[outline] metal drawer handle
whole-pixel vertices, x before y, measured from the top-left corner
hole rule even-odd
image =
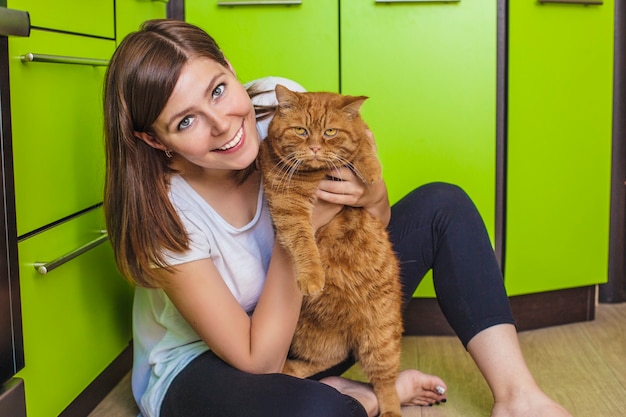
[[[603,0],[538,0],[540,4],[547,3],[564,3],[571,4],[592,5],[603,5]]]
[[[28,53],[19,57],[23,63],[32,62],[54,63],[69,64],[85,65],[92,66],[108,66],[109,61],[104,59],[86,58],[51,55],[39,54],[32,53]]]
[[[387,4],[398,3],[456,3],[462,1],[460,0],[375,0],[375,3]]]
[[[96,239],[78,248],[71,252],[65,254],[54,260],[50,262],[34,262],[34,268],[39,274],[44,275],[71,260],[101,244],[108,240],[108,234],[103,230],[103,235]]]
[[[303,4],[301,0],[286,0],[282,1],[278,0],[273,1],[263,0],[256,1],[220,1],[216,4],[219,6],[258,6],[281,5],[299,5]]]
[[[0,7],[0,35],[9,36],[17,36],[28,37],[30,33],[30,20],[28,12],[11,9],[4,7]]]

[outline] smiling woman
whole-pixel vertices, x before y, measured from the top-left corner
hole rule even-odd
[[[257,107],[260,123],[256,123],[255,109],[247,89],[238,82],[235,73],[212,38],[196,26],[176,21],[147,21],[140,30],[126,37],[115,52],[106,76],[104,105],[107,164],[105,207],[108,228],[120,271],[135,284],[133,392],[144,417],[239,415],[249,417],[378,416],[380,406],[372,387],[339,376],[351,358],[319,376],[320,380],[294,378],[283,373],[303,302],[291,257],[275,235],[259,172],[254,167],[264,128],[277,106],[274,95],[264,93],[269,105]],[[496,402],[492,416],[535,416],[569,417],[568,413],[539,390],[522,357],[502,278],[482,218],[468,195],[460,187],[436,182],[414,190],[391,208],[383,179],[366,184],[350,168],[337,166],[321,177],[313,196],[310,223],[314,231],[323,228],[347,206],[367,211],[388,228],[393,249],[400,261],[403,296],[408,300],[426,272],[431,268],[443,312],[493,389]],[[411,369],[401,372],[393,385],[402,404],[431,405],[446,399],[446,383],[438,377]],[[268,91],[275,90],[276,82],[265,82]]]
[[[212,59],[202,58],[193,58],[183,66],[178,80],[167,103],[149,131],[134,133],[142,140],[155,149],[173,151],[174,157],[169,165],[183,176],[211,175],[212,170],[243,170],[252,164],[258,151],[259,138],[256,130],[254,108],[244,87],[239,83],[230,65],[226,67]]]

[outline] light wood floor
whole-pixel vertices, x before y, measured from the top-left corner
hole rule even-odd
[[[538,382],[547,393],[563,405],[576,417],[626,417],[626,303],[606,305],[601,303],[596,309],[596,320],[520,333],[520,342],[530,368]],[[492,404],[491,394],[485,382],[468,354],[455,337],[430,337],[421,336],[404,338],[402,368],[416,368],[428,373],[437,374],[445,380],[448,386],[448,403],[430,407],[407,407],[403,409],[403,417],[470,417],[489,416]],[[128,374],[100,405],[88,417],[134,417],[138,414],[130,393],[130,382]],[[352,378],[360,378],[361,371],[356,366],[348,372]]]

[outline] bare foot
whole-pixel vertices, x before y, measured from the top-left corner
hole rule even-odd
[[[492,412],[491,417],[572,417],[572,415],[561,406],[550,398],[538,388],[530,393],[521,393],[504,400],[496,400]]]
[[[445,383],[439,377],[423,373],[416,370],[411,369],[400,372],[396,383],[396,387],[400,401],[402,406],[413,405],[426,406],[445,401],[447,397],[445,393],[447,389]],[[370,416],[374,416],[378,414],[378,402],[370,384],[360,382],[340,377],[328,377],[320,381],[333,387],[343,394],[351,396],[359,401],[364,407]],[[443,390],[442,394],[437,392],[438,388]]]

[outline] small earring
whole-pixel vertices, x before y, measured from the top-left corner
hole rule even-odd
[[[172,158],[173,155],[171,150],[167,149],[164,151],[167,158]]]

